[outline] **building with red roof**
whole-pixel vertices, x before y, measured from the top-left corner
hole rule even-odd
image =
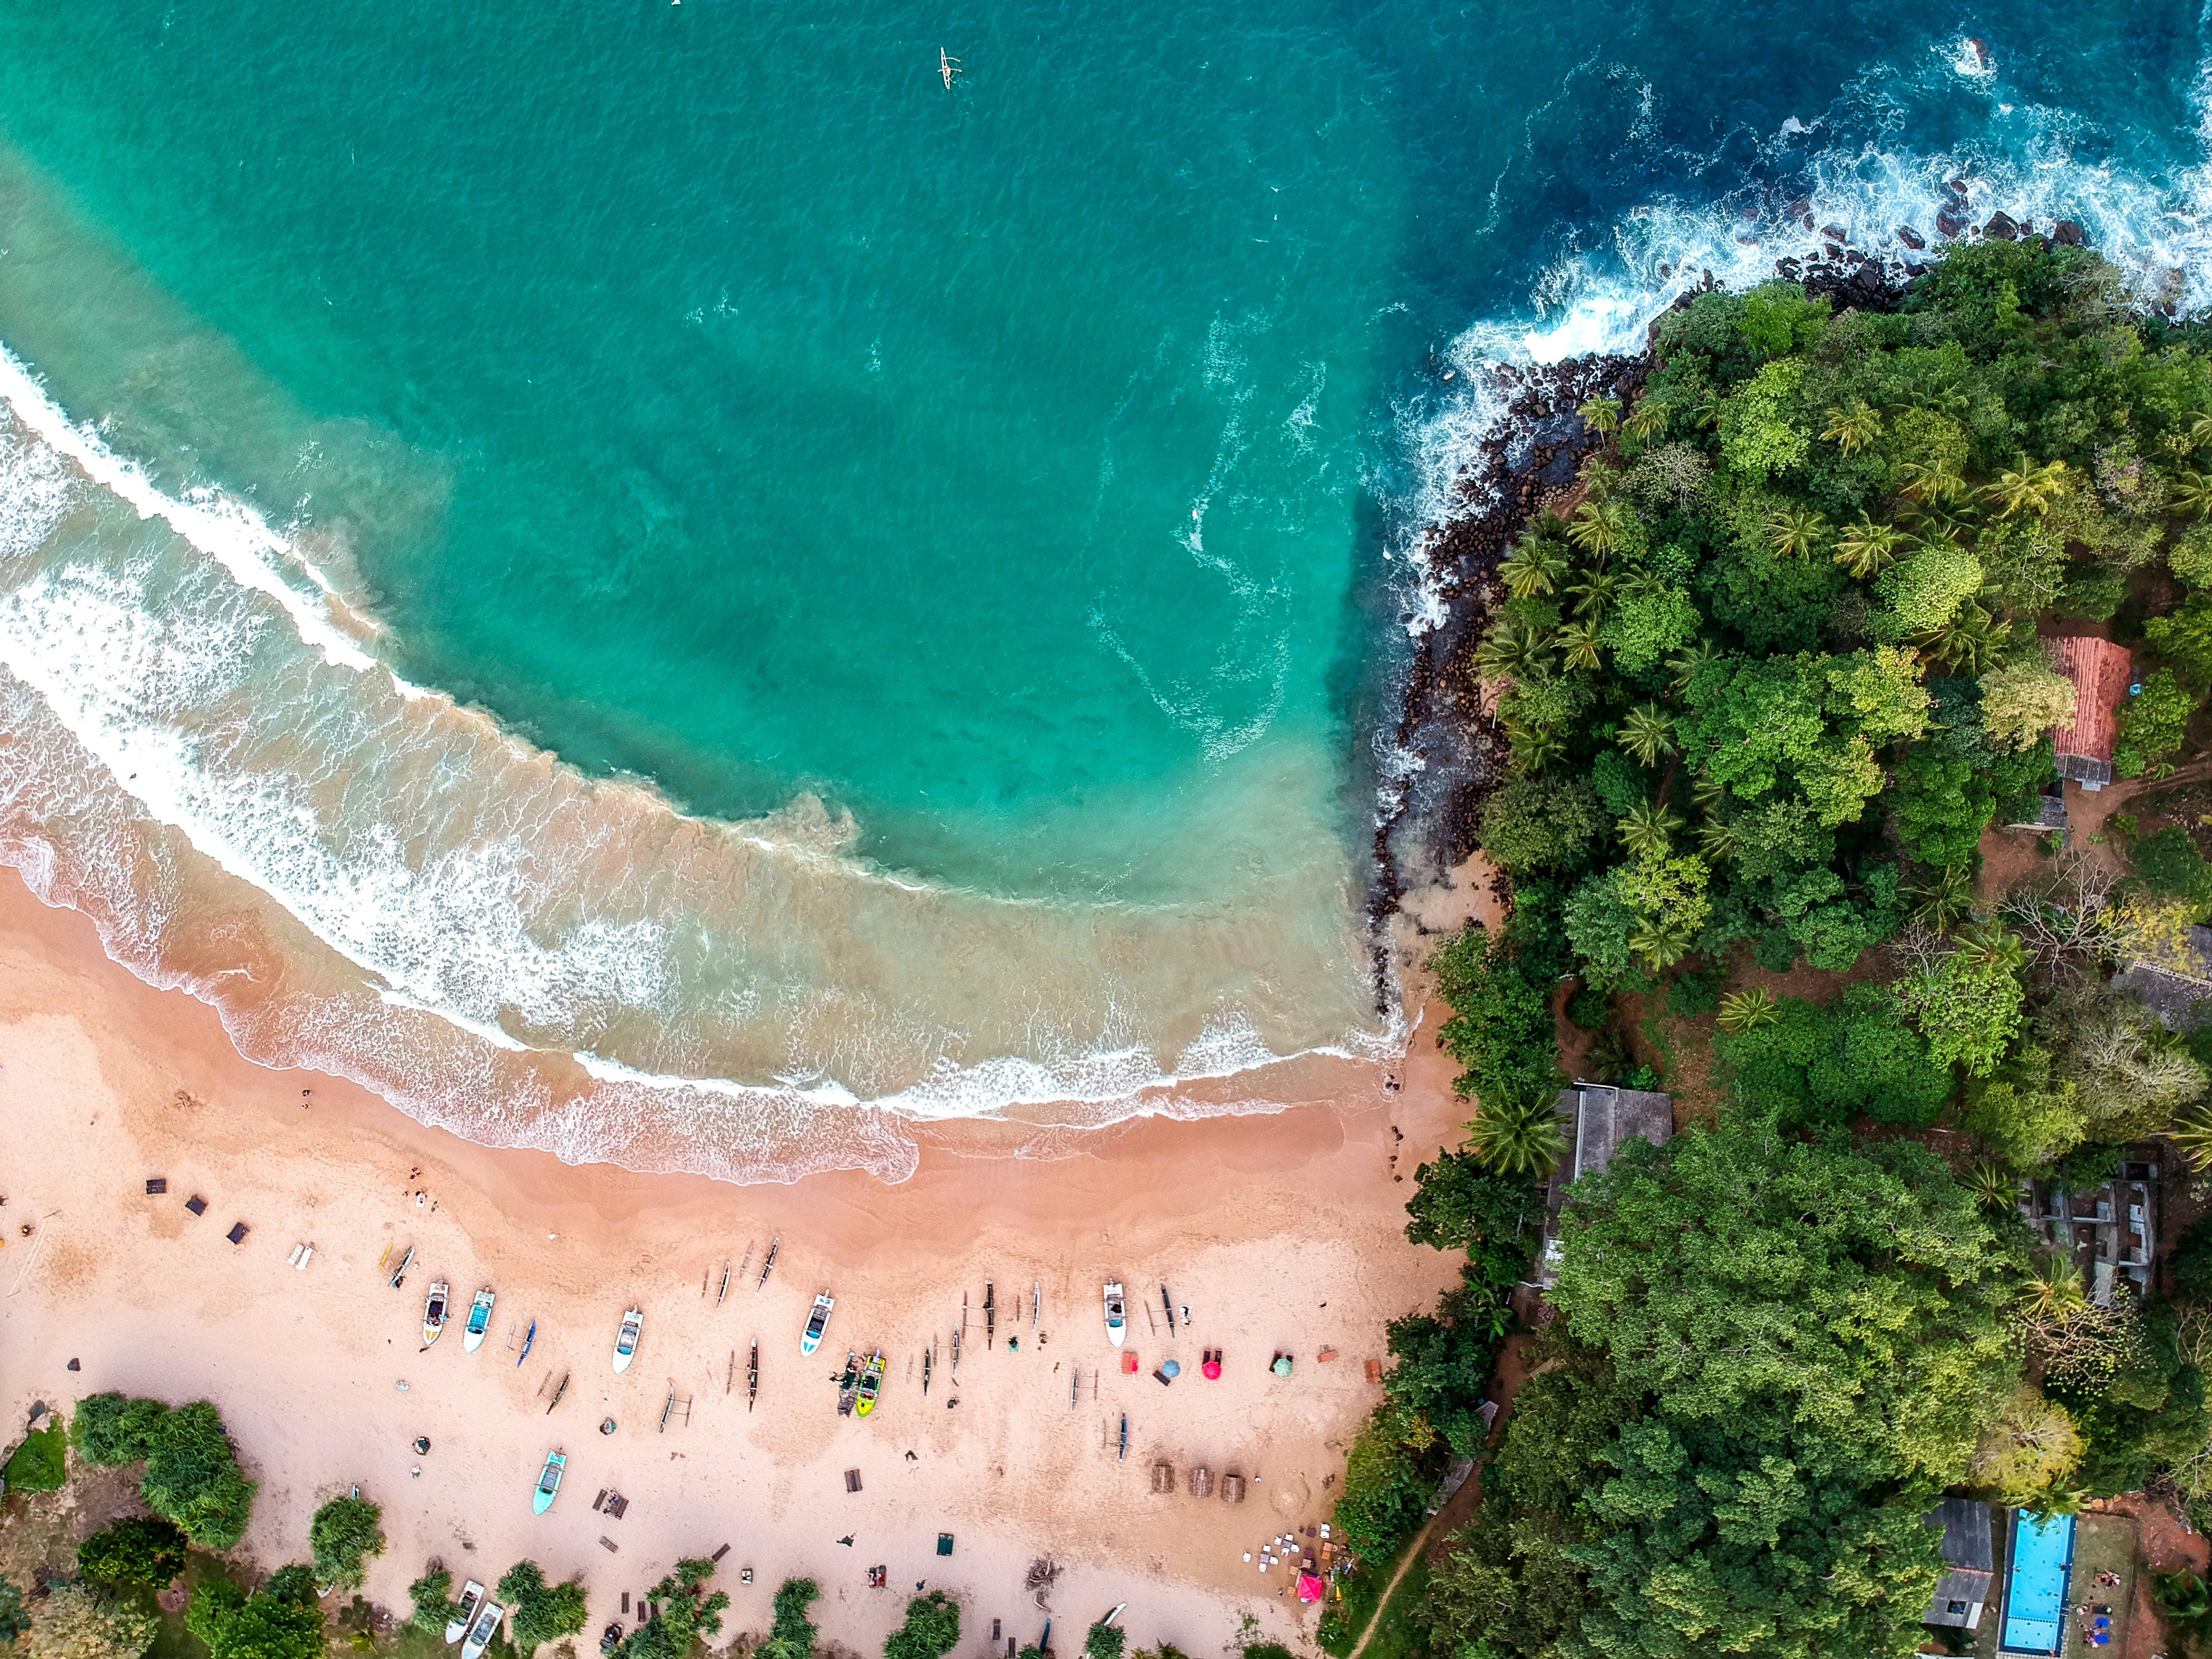
[[[2068,677],[2076,688],[2077,703],[2074,720],[2052,734],[2059,776],[2078,782],[2085,790],[2096,791],[2111,781],[2118,710],[2128,696],[2133,672],[2130,652],[2109,641],[2094,636],[2074,636],[2052,640],[2057,672]]]

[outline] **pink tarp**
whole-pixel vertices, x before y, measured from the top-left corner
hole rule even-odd
[[[1310,1573],[1301,1573],[1297,1582],[1297,1595],[1301,1602],[1316,1602],[1323,1597],[1325,1587],[1322,1579]]]

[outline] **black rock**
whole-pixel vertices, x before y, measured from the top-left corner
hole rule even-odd
[[[66,1369],[71,1372],[76,1372],[81,1370],[81,1361],[76,1358],[72,1358],[67,1363]]]
[[[1791,216],[1809,215],[1810,210],[1809,198],[1801,198],[1792,201],[1784,210]]]
[[[1809,230],[1814,228],[1815,222],[1813,215],[1808,211],[1803,214],[1802,221],[1804,228]]]
[[[1924,238],[1913,228],[1909,226],[1899,226],[1895,232],[1897,239],[1905,246],[1916,251],[1923,250],[1926,245]]]
[[[1936,226],[1939,235],[1947,239],[1958,237],[1966,228],[1964,217],[1948,206],[1939,210],[1936,221]]]
[[[1823,248],[1823,257],[1830,262],[1839,260],[1843,256],[1844,249],[1835,242],[1827,242]]]
[[[1799,280],[1802,275],[1802,266],[1800,261],[1794,258],[1783,258],[1776,262],[1777,275],[1784,279],[1794,282]]]
[[[1821,228],[1821,234],[1829,240],[1838,243],[1848,241],[1848,233],[1842,228],[1832,224]]]
[[[1955,197],[1964,198],[1967,192],[1967,184],[1963,177],[1949,180],[1944,188]]]
[[[2051,240],[2063,246],[2077,246],[2085,245],[2082,229],[2076,222],[2063,219],[2057,222],[2051,234]]]
[[[1984,228],[1984,234],[1987,237],[2008,240],[2016,240],[2021,233],[2021,227],[2008,215],[2000,210],[1988,221]]]

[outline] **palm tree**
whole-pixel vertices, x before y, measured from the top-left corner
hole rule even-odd
[[[1643,957],[1649,969],[1656,973],[1675,963],[1689,954],[1693,939],[1688,928],[1678,921],[1646,919],[1630,935],[1627,942],[1630,947]]]
[[[1565,590],[1574,599],[1573,613],[1579,617],[1595,618],[1601,615],[1619,588],[1619,579],[1614,575],[1594,569],[1579,583]]]
[[[2191,1645],[2212,1635],[2212,1589],[2203,1577],[2192,1571],[2184,1571],[2170,1574],[2151,1573],[2152,1598],[2167,1629],[2184,1637]]]
[[[1491,627],[1476,654],[1477,665],[1486,677],[1507,676],[1522,682],[1547,672],[1552,647],[1552,635],[1532,622],[1514,623],[1502,620]]]
[[[2063,461],[2053,461],[2039,466],[2033,465],[2024,453],[2019,456],[2015,469],[2003,471],[1984,492],[1988,498],[2002,504],[1998,518],[2008,518],[2026,507],[2039,515],[2046,512],[2067,483],[2068,470]]]
[[[1943,866],[1929,878],[1905,889],[1906,895],[1916,901],[1915,917],[1941,932],[1948,933],[1960,920],[1971,913],[1975,896],[1973,872],[1971,864],[1962,862]]]
[[[1617,429],[1620,422],[1621,405],[1618,400],[1601,398],[1584,403],[1577,410],[1579,416],[1589,428],[1601,434],[1610,434]]]
[[[1671,848],[1671,833],[1682,826],[1683,820],[1658,802],[1648,802],[1617,821],[1617,826],[1629,851],[1636,857],[1663,857]]]
[[[1671,421],[1672,410],[1668,400],[1648,397],[1639,401],[1625,422],[1625,432],[1640,441],[1647,441],[1664,434]]]
[[[1910,500],[1926,504],[1940,503],[1954,498],[1965,490],[1964,480],[1954,464],[1940,458],[1932,461],[1908,460],[1901,464],[1900,472],[1905,481],[1899,493]]]
[[[1525,537],[1510,557],[1498,567],[1498,574],[1515,598],[1524,599],[1552,593],[1558,580],[1567,573],[1567,562],[1553,544],[1544,538]]]
[[[1524,775],[1538,775],[1563,752],[1564,745],[1557,731],[1548,726],[1508,726],[1508,737],[1516,766]]]
[[[2018,1177],[1993,1159],[1984,1158],[1970,1168],[1962,1183],[1973,1196],[1978,1205],[1986,1209],[2002,1210],[2012,1207],[2018,1195]]]
[[[2191,517],[2203,518],[2212,514],[2212,479],[2209,479],[2202,473],[2193,470],[2182,471],[2177,477],[2174,493],[2174,501],[2177,510]]]
[[[1825,516],[1807,507],[1797,505],[1771,512],[1767,520],[1768,542],[1778,556],[1806,556],[1816,547],[1829,526]]]
[[[1698,394],[1696,404],[1696,423],[1700,428],[1710,429],[1717,426],[1725,408],[1725,398],[1718,389],[1708,386]]]
[[[1964,668],[1978,674],[1996,643],[1993,635],[1993,617],[1979,604],[1969,603],[1944,624],[1914,635],[1912,642],[1944,666],[1954,669]]]
[[[2166,1133],[2193,1169],[2201,1171],[2212,1165],[2212,1110],[2199,1105],[2183,1114],[2169,1128]]]
[[[1972,964],[1986,969],[2016,972],[2026,962],[2025,948],[2015,935],[1995,922],[1987,922],[1964,928],[1958,935],[1957,948],[1960,955]]]
[[[1738,842],[1738,835],[1734,826],[1717,817],[1708,817],[1701,825],[1698,833],[1700,849],[1710,861],[1717,864],[1734,856]]]
[[[1547,1176],[1567,1151],[1565,1134],[1558,1113],[1556,1091],[1547,1085],[1517,1091],[1494,1090],[1490,1098],[1479,1101],[1477,1115],[1467,1124],[1468,1148],[1483,1166],[1501,1176],[1535,1178]]]
[[[2021,1285],[2023,1299],[2031,1313],[2062,1322],[2089,1305],[2081,1276],[2068,1258],[2053,1253],[2040,1255]]]
[[[1670,691],[1678,696],[1686,690],[1698,670],[1709,664],[1721,659],[1725,654],[1718,646],[1708,641],[1699,640],[1668,660],[1666,665],[1676,675],[1670,685]]]
[[[1660,755],[1677,752],[1673,738],[1674,721],[1648,703],[1631,710],[1622,720],[1620,740],[1623,747],[1647,768],[1656,764]]]
[[[1894,562],[1899,548],[1905,539],[1902,532],[1891,526],[1875,524],[1865,515],[1845,529],[1839,538],[1834,558],[1855,579],[1866,580]]]
[[[1726,796],[1727,784],[1714,777],[1709,770],[1701,769],[1692,781],[1692,797],[1693,803],[1705,811],[1711,812]]]
[[[1737,1035],[1775,1024],[1779,1018],[1778,1005],[1771,993],[1764,988],[1756,988],[1722,996],[1716,1018],[1721,1030]]]
[[[1832,408],[1826,411],[1828,425],[1822,435],[1825,440],[1836,442],[1845,456],[1854,455],[1869,445],[1881,431],[1881,422],[1876,412],[1863,399],[1854,399],[1848,410]]]
[[[1619,547],[1626,537],[1632,519],[1627,504],[1615,497],[1601,501],[1584,500],[1566,532],[1570,539],[1584,551],[1602,557]]]
[[[1596,621],[1578,621],[1561,627],[1556,637],[1565,651],[1564,665],[1570,670],[1584,669],[1595,672],[1602,665],[1599,653],[1600,627]]]

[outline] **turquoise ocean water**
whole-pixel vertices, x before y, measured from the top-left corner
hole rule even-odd
[[[1785,205],[1800,194],[1870,247],[1965,175],[1979,206],[2078,218],[2154,298],[2209,301],[2207,25],[2196,6],[1370,5],[666,4],[532,8],[0,3],[0,850],[51,897],[92,910],[119,960],[216,1001],[247,1053],[332,1066],[479,1138],[750,1178],[839,1164],[906,1169],[905,1119],[1007,1112],[1080,1126],[1164,1106],[1177,1081],[1217,1109],[1266,1103],[1272,1062],[1318,1052],[1387,1054],[1404,1034],[1373,981],[1361,910],[1376,793],[1404,781],[1373,734],[1422,617],[1419,534],[1487,419],[1482,361],[1631,345],[1690,271],[1753,281],[1808,239]]]

